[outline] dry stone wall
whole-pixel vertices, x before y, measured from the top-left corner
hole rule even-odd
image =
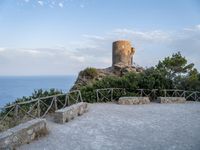
[[[7,130],[7,131],[0,133],[0,149],[2,149],[9,150],[14,149],[19,146],[23,144],[25,144],[29,143],[40,136],[40,134],[44,135],[45,134],[48,132],[46,124],[46,120],[44,119],[34,119],[32,120],[27,122],[19,125],[13,128]]]
[[[158,97],[157,99],[159,103],[185,103],[186,101],[185,97]]]
[[[57,110],[54,115],[54,121],[58,123],[61,123],[62,124],[71,120],[78,116],[79,116],[88,111],[88,104],[84,102],[80,102],[80,103],[75,104],[65,108]]]
[[[146,104],[150,103],[149,97],[120,97],[118,103],[119,104],[126,105],[141,104]]]

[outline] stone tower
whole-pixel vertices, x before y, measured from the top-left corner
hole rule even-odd
[[[135,49],[132,47],[130,42],[128,42],[130,41],[121,40],[113,42],[112,59],[112,65],[113,67],[117,65],[124,66],[132,66],[132,57],[134,54],[135,53]]]

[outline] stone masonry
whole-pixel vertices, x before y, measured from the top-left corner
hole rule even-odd
[[[112,66],[119,65],[119,64],[125,66],[132,66],[132,57],[135,52],[135,49],[132,47],[130,42],[129,41],[121,40],[119,41],[117,41],[113,42],[112,58],[113,59]]]
[[[80,103],[75,104],[65,108],[57,110],[54,115],[54,121],[58,123],[61,123],[62,124],[71,120],[78,116],[79,116],[88,111],[88,104],[84,102],[80,102]]]
[[[118,103],[119,104],[126,105],[141,104],[146,104],[150,103],[149,97],[120,97]]]
[[[185,97],[158,97],[157,99],[159,103],[185,103],[186,101]]]
[[[46,120],[44,119],[35,119],[30,121],[29,121],[25,123],[21,124],[2,133],[0,133],[0,149],[10,150],[14,149],[19,146],[25,144],[29,143],[35,139],[36,138],[42,135],[39,134],[45,135],[48,131],[47,132]]]

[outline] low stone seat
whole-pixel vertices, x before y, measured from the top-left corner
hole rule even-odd
[[[185,97],[158,97],[157,100],[159,103],[185,103],[186,101]]]
[[[142,104],[146,104],[150,103],[149,97],[120,97],[118,103],[118,104],[127,105]]]
[[[84,102],[80,102],[80,103],[75,104],[68,107],[66,107],[62,109],[57,110],[54,115],[54,121],[58,123],[62,123],[62,124],[71,120],[78,116],[82,115],[84,113],[88,110],[88,104]]]
[[[46,120],[44,119],[34,119],[24,123],[23,123],[13,128],[9,129],[8,130],[1,133],[0,134],[0,149],[13,149],[23,144],[25,144],[29,143],[40,136],[47,134],[48,131],[46,125]]]

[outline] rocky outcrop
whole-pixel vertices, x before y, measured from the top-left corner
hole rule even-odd
[[[86,68],[86,69],[80,72],[76,80],[74,85],[71,90],[76,90],[83,86],[90,84],[91,84],[96,81],[100,80],[105,77],[108,76],[116,76],[121,77],[126,74],[130,72],[140,73],[143,72],[144,69],[142,67],[126,66],[125,66],[118,64],[108,68],[102,69],[90,68]],[[84,72],[89,69],[92,69],[96,71],[96,72],[95,76],[87,75],[82,72]]]

